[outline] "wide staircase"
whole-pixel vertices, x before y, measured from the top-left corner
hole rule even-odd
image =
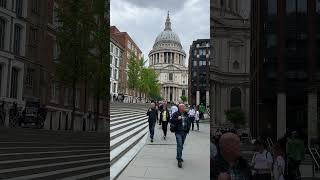
[[[110,151],[111,170],[110,180],[116,179],[119,175],[144,145],[146,141],[148,130],[148,125],[146,113],[148,104],[142,104],[134,103],[136,104],[118,103],[112,103],[110,107],[111,116],[110,121],[110,145],[111,153]]]
[[[310,148],[310,147],[305,151],[308,153],[306,153],[304,161],[301,162],[300,170],[301,172],[301,176],[303,180],[320,180],[320,155],[316,148]],[[242,157],[247,160],[248,163],[251,163],[253,155],[255,151],[255,146],[248,141],[246,141],[242,143],[241,147]],[[273,141],[269,138],[268,137],[267,142],[269,148],[270,150],[273,145]]]

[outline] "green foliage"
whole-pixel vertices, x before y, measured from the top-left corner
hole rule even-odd
[[[226,110],[225,113],[226,117],[228,121],[229,121],[237,128],[246,124],[246,119],[244,111],[239,108],[232,108],[234,109]]]
[[[184,102],[185,102],[187,101],[187,97],[183,95],[183,96],[180,97],[180,99]]]
[[[131,54],[129,61],[128,70],[129,68],[128,75],[129,79],[128,80],[128,84],[129,88],[134,90],[138,90],[141,92],[139,93],[144,93],[150,98],[155,100],[156,99],[162,99],[160,95],[160,85],[157,79],[158,78],[158,74],[152,69],[146,68],[145,65],[146,61],[142,58],[138,60],[135,55]]]

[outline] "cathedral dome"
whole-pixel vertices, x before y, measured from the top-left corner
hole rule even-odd
[[[164,48],[173,47],[177,48],[182,49],[182,46],[179,37],[176,33],[172,31],[171,26],[170,18],[168,12],[168,15],[165,23],[165,27],[164,31],[161,32],[157,37],[154,44],[153,48]]]

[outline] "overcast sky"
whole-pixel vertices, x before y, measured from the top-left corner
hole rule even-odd
[[[117,26],[120,31],[127,32],[135,42],[141,49],[145,59],[148,59],[148,54],[152,47],[158,34],[164,30],[167,13],[168,9],[170,12],[170,17],[172,25],[172,30],[177,33],[188,58],[189,50],[190,46],[194,40],[199,39],[209,38],[210,26],[209,27],[210,14],[209,10],[210,10],[209,0],[111,0],[110,8],[111,24]]]

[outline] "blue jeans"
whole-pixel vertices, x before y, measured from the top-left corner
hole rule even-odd
[[[157,122],[150,122],[149,120],[149,127],[150,137],[152,140],[154,136],[154,132],[155,124]]]
[[[177,132],[175,133],[177,145],[177,154],[176,158],[178,161],[182,160],[182,155],[183,147],[187,134],[186,132]]]

